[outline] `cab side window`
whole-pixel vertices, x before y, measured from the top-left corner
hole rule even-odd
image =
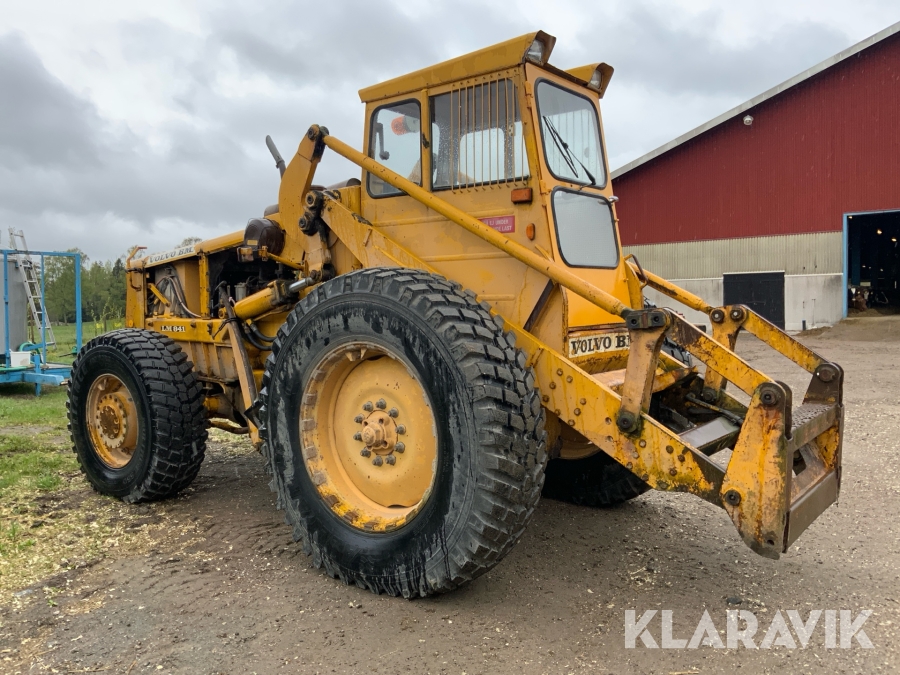
[[[432,185],[434,190],[467,188],[475,185],[514,182],[525,179],[529,175],[521,116],[515,83],[508,79],[463,87],[431,98],[432,152]]]
[[[373,114],[371,120],[369,156],[391,170],[419,185],[422,185],[421,142],[421,113],[418,101],[404,101],[379,107]],[[369,194],[374,197],[383,197],[403,194],[403,192],[387,183],[375,175],[368,173],[367,186]]]

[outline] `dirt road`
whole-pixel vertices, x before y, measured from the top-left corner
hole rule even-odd
[[[11,673],[75,672],[144,673],[539,673],[820,673],[897,672],[900,613],[900,561],[897,540],[900,487],[898,463],[900,318],[857,319],[803,340],[843,366],[847,374],[843,488],[840,503],[824,514],[780,561],[762,560],[742,545],[724,512],[688,496],[651,493],[613,510],[594,511],[544,499],[521,542],[498,568],[456,593],[415,602],[377,596],[342,585],[311,568],[276,511],[261,459],[244,446],[214,446],[195,486],[175,501],[140,507],[153,544],[149,553],[131,557],[126,550],[79,569],[66,570],[14,596],[0,599],[0,671]],[[675,638],[690,638],[705,608],[725,640],[726,609],[749,609],[760,620],[759,640],[778,610],[797,609],[804,618],[813,609],[873,610],[863,627],[875,649],[826,649],[824,629],[817,627],[806,649],[654,649],[625,647],[625,610],[673,610]],[[747,340],[737,350],[758,361],[766,372],[802,389],[803,377],[786,362],[763,353],[758,344]],[[658,614],[650,631],[659,643],[661,631]]]

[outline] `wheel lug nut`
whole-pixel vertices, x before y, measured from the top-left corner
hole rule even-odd
[[[361,441],[362,439],[362,434],[359,432],[358,432],[354,434],[353,439],[357,441]]]
[[[372,461],[373,465],[377,466],[381,466],[383,464],[383,460],[381,456],[377,455],[376,455],[374,459]]]
[[[388,412],[389,416],[393,418],[395,418],[398,416],[399,412],[397,408],[391,408]]]
[[[393,455],[389,455],[385,458],[385,462],[389,465],[394,465],[396,461],[396,459]]]
[[[364,404],[363,403],[362,409],[367,412],[371,412],[373,410],[373,406],[372,402],[369,401]]]
[[[354,419],[354,422],[358,424],[362,423],[364,419],[365,418],[361,415],[357,415]]]
[[[402,454],[405,450],[405,444],[401,442],[397,442],[394,447],[394,451]]]
[[[398,434],[402,435],[406,433],[406,429],[405,425],[400,424],[402,425],[397,425],[397,429],[396,430]]]
[[[385,400],[382,398],[383,399],[379,399],[376,403],[376,407],[380,409],[385,409],[387,404]]]
[[[369,449],[364,447],[365,448],[362,448],[360,452],[361,456],[365,457],[369,457],[371,455],[371,451]]]

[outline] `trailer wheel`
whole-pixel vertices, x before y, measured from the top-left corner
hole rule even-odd
[[[473,296],[439,276],[401,269],[373,269],[341,276],[316,288],[295,307],[278,333],[266,365],[259,413],[279,506],[315,565],[333,577],[378,593],[414,597],[452,590],[495,566],[519,539],[540,497],[546,456],[542,406],[523,355]]]
[[[600,450],[594,454],[580,459],[553,459],[548,463],[543,493],[544,497],[590,507],[610,507],[632,499],[648,491],[651,487],[630,471]]]
[[[207,434],[201,387],[193,372],[193,365],[174,340],[148,330],[122,329],[105,334],[89,342],[75,359],[68,391],[67,411],[70,434],[79,463],[88,480],[99,492],[131,502],[160,499],[172,496],[189,485],[197,475],[204,457]]]

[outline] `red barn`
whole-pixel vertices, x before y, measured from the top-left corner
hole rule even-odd
[[[746,303],[789,330],[832,324],[847,315],[848,296],[858,292],[870,306],[900,306],[900,26],[899,22],[613,172],[622,244],[646,267],[717,304]]]

